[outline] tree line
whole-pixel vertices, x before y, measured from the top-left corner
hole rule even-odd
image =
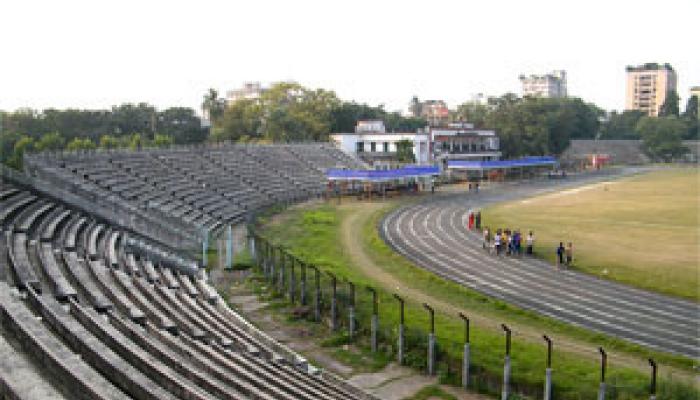
[[[295,82],[275,83],[256,99],[243,99],[228,104],[213,88],[204,95],[202,106],[211,126],[205,126],[193,108],[175,107],[159,110],[147,103],[123,104],[107,110],[49,109],[41,111],[22,109],[12,112],[0,112],[0,161],[19,169],[24,152],[65,149],[72,150],[101,148],[106,149],[124,147],[136,149],[143,147],[225,141],[244,142],[281,142],[326,141],[332,132],[353,132],[357,120],[370,119],[383,120],[388,132],[413,132],[427,126],[424,119],[404,116],[400,113],[385,110],[383,105],[375,106],[339,99],[333,91],[307,88]],[[561,99],[522,97],[510,93],[497,97],[491,97],[486,104],[467,102],[450,112],[450,120],[472,122],[477,128],[494,129],[499,136],[504,159],[527,155],[557,155],[564,151],[572,139],[641,139],[647,152],[655,159],[668,160],[683,154],[682,139],[698,139],[698,97],[690,97],[684,112],[680,113],[677,93],[670,93],[659,117],[650,118],[637,111],[613,112],[609,114],[595,105],[576,98]]]

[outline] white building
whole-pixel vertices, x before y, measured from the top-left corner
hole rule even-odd
[[[413,151],[416,164],[428,164],[431,159],[429,149],[429,132],[405,133],[390,133],[386,131],[383,121],[376,120],[358,121],[354,133],[336,133],[329,135],[337,147],[349,154],[355,155],[375,167],[393,165],[397,164],[397,148],[396,143],[403,140],[410,140],[413,144]]]
[[[542,75],[520,75],[519,78],[522,84],[522,92],[523,96],[527,96],[551,98],[560,98],[567,97],[567,83],[566,72],[563,70],[555,70],[548,74]]]
[[[479,129],[475,129],[472,123],[457,122],[451,123],[444,127],[438,127],[430,128],[431,151],[434,159],[440,161],[449,160],[488,161],[499,160],[501,155],[499,139],[494,130]]]
[[[226,103],[230,105],[232,103],[236,101],[246,99],[251,100],[258,99],[267,89],[263,87],[260,82],[246,82],[241,88],[227,91],[226,94]]]

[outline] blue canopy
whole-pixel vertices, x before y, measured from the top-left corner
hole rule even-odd
[[[552,165],[557,163],[556,158],[549,156],[535,156],[531,157],[524,157],[519,159],[491,161],[475,161],[453,160],[448,160],[448,169],[454,169],[481,170],[496,169],[537,166]]]
[[[347,180],[370,181],[384,181],[405,178],[421,177],[437,175],[440,173],[438,166],[408,166],[400,169],[380,170],[357,170],[331,169],[327,170],[326,175],[328,180]]]

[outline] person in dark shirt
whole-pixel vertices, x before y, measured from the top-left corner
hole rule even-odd
[[[564,264],[564,257],[565,249],[562,241],[561,243],[560,241],[559,245],[556,250],[557,260],[557,267],[559,267]]]

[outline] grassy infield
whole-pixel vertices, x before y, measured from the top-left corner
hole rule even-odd
[[[688,370],[693,368],[692,361],[683,357],[651,352],[636,345],[567,325],[511,306],[489,298],[437,277],[415,266],[387,246],[379,237],[376,227],[382,217],[394,207],[392,202],[377,212],[363,225],[363,237],[358,238],[376,263],[410,287],[451,303],[468,313],[473,311],[493,317],[493,327],[472,326],[473,387],[481,392],[495,394],[499,390],[502,371],[503,336],[496,328],[500,322],[509,323],[515,330],[512,350],[513,382],[516,390],[533,397],[540,397],[543,383],[545,352],[545,345],[518,339],[518,325],[538,329],[554,338],[567,337],[590,343],[592,353],[597,346],[604,346],[612,355],[616,352],[653,357],[660,363]],[[357,303],[359,327],[363,334],[357,341],[361,355],[339,349],[336,353],[347,362],[366,363],[378,368],[393,357],[398,317],[398,308],[389,291],[379,288],[380,302],[380,324],[383,328],[381,354],[373,356],[367,351],[367,334],[371,307],[370,298],[362,288],[376,283],[356,270],[344,252],[340,240],[340,224],[348,211],[342,206],[324,205],[309,209],[288,210],[284,224],[265,224],[262,233],[278,244],[283,244],[303,260],[357,284]],[[555,397],[559,399],[595,399],[599,370],[595,360],[555,348],[554,364],[555,376]],[[443,381],[454,383],[459,381],[463,325],[457,317],[436,313],[436,329],[441,357],[439,371]],[[644,397],[648,389],[648,375],[637,370],[619,365],[612,365],[608,372],[609,398],[628,399]],[[428,321],[427,314],[420,305],[411,303],[407,298],[406,319],[409,330],[407,364],[424,369],[425,361],[425,337]],[[662,373],[658,399],[696,399],[698,394],[696,390]],[[342,334],[327,339],[327,344],[343,343],[346,339]],[[324,280],[324,290],[329,285]]]

